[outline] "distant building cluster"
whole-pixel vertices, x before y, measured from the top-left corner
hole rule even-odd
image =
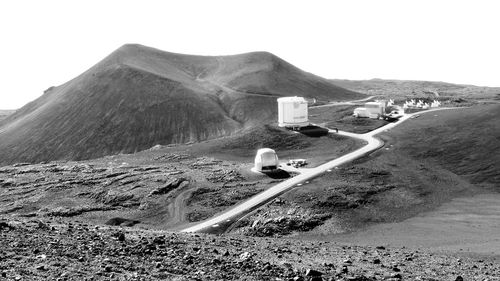
[[[390,99],[389,101],[383,100],[378,100],[370,102],[366,102],[363,107],[355,108],[353,114],[354,117],[363,118],[380,119],[389,120],[389,121],[393,120],[397,120],[404,115],[404,111],[403,107],[394,104],[394,100]]]
[[[435,100],[430,104],[421,100],[417,100],[411,99],[410,101],[406,101],[403,106],[404,109],[421,109],[436,108],[440,106],[441,104],[439,101]]]

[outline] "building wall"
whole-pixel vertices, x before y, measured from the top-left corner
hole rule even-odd
[[[295,99],[288,99],[284,101],[278,99],[278,118],[279,126],[304,126],[308,124],[308,103],[302,98]]]

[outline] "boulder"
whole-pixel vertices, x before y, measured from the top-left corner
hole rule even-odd
[[[312,269],[307,269],[306,272],[306,276],[310,277],[317,276],[322,276],[323,274],[322,272]]]

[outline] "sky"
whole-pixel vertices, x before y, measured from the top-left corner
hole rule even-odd
[[[500,1],[492,0],[449,1],[445,0],[344,0],[311,0],[305,1],[283,0],[182,0],[177,1],[79,0],[18,0],[0,2],[0,75],[2,84],[0,90],[0,109],[16,109],[37,98],[49,87],[59,85],[79,75],[125,43],[137,43],[171,52],[201,55],[226,55],[257,51],[268,51],[307,71],[326,78],[353,79],[370,79],[374,78],[440,81],[485,86],[500,86]]]

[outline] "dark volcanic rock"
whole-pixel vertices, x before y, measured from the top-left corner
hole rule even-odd
[[[116,218],[112,218],[105,222],[106,225],[117,226],[132,226],[136,224],[140,223],[140,221],[127,219],[118,217],[114,217]]]
[[[313,276],[322,276],[323,274],[322,272],[312,269],[307,269],[306,272],[306,276],[312,277]]]
[[[0,231],[3,230],[9,229],[12,227],[6,222],[0,222]]]
[[[164,185],[150,192],[150,196],[156,195],[160,195],[165,194],[179,187],[183,184],[187,184],[188,183],[187,179],[183,178],[179,178],[172,180]]]

